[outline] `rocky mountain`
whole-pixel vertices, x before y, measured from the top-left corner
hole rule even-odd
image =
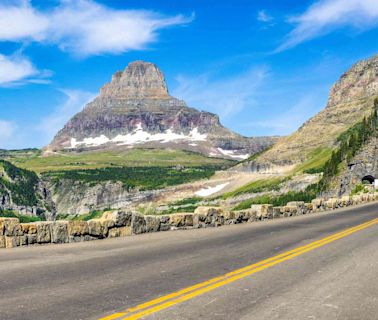
[[[369,59],[361,61],[352,66],[332,87],[326,108],[303,124],[296,132],[289,136],[281,138],[272,148],[265,152],[255,160],[243,163],[239,167],[240,170],[256,171],[281,171],[299,164],[309,161],[310,158],[318,156],[328,150],[332,150],[337,144],[337,137],[343,132],[362,119],[370,114],[373,107],[374,98],[378,96],[378,54]]]
[[[260,137],[248,138],[232,132],[221,125],[218,117],[214,114],[190,108],[184,102],[169,95],[168,89],[162,73],[154,64],[141,61],[137,61],[129,64],[125,70],[117,72],[113,75],[111,82],[104,85],[100,91],[100,95],[87,105],[84,110],[73,117],[56,136],[51,143],[45,150],[45,155],[58,151],[75,151],[98,150],[123,148],[171,148],[198,152],[211,157],[220,157],[238,160],[244,159],[271,146],[278,138],[270,137]]]

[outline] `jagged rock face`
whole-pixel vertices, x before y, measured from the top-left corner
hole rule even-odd
[[[169,99],[168,89],[165,83],[164,76],[156,66],[156,65],[149,63],[145,63],[141,61],[135,61],[137,62],[130,63],[124,72],[118,72],[113,75],[111,83],[105,84],[100,91],[100,96],[105,97],[129,99],[148,98],[152,98]]]
[[[374,98],[378,96],[378,55],[369,59],[357,63],[351,69],[341,76],[340,80],[332,87],[328,102],[327,107],[303,124],[296,132],[289,136],[281,139],[270,149],[252,162],[246,162],[239,166],[239,170],[258,171],[278,171],[303,162],[320,152],[326,148],[332,149],[337,143],[336,139],[343,132],[366,116],[370,115],[373,108],[373,104]]]
[[[270,146],[277,139],[272,137],[249,138],[243,137],[226,129],[220,123],[217,115],[207,112],[202,112],[186,106],[185,102],[170,96],[162,73],[155,64],[137,61],[129,64],[125,71],[115,73],[110,83],[104,85],[96,99],[87,105],[83,111],[74,116],[56,136],[51,144],[46,149],[46,153],[61,150],[78,150],[134,147],[175,148],[199,152],[209,156],[213,156],[237,159],[243,159]]]
[[[163,192],[163,190],[152,190],[144,191],[132,190],[130,191],[126,190],[121,182],[112,182],[110,181],[93,185],[77,181],[67,180],[54,181],[46,180],[45,182],[53,194],[52,198],[56,206],[57,212],[68,214],[85,214],[93,210],[102,210],[106,208],[123,208],[139,202],[148,201],[152,201],[156,195]]]
[[[332,182],[333,187],[329,190],[328,194],[332,196],[337,196],[350,195],[351,192],[356,185],[362,183],[362,179],[367,176],[371,176],[374,178],[378,179],[378,138],[374,137],[369,140],[350,162],[344,165],[339,175],[335,177],[335,181]]]
[[[333,85],[328,102],[327,107],[332,107],[342,103],[348,103],[356,100],[373,96],[378,94],[378,55],[370,59],[358,62],[349,70],[341,76],[340,80]]]

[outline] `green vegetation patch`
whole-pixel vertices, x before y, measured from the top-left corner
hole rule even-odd
[[[235,161],[206,157],[198,153],[176,150],[141,149],[130,149],[132,150],[114,151],[104,151],[76,153],[62,153],[55,155],[48,156],[18,157],[10,160],[17,166],[40,173],[55,171],[65,171],[95,169],[114,167],[170,167],[178,164],[186,167],[191,166],[218,166],[223,168],[227,168],[235,164]]]
[[[78,181],[95,185],[95,184],[108,181],[117,182],[122,182],[125,188],[129,190],[137,188],[140,190],[152,190],[185,183],[211,177],[220,167],[218,166],[202,166],[198,167],[188,167],[184,168],[170,167],[123,167],[105,168],[89,170],[79,170],[46,172],[42,176],[52,179],[56,184],[62,179],[67,180]]]
[[[303,191],[295,192],[291,191],[285,194],[277,196],[264,195],[260,196],[250,199],[244,201],[238,204],[233,210],[242,210],[250,208],[254,204],[271,204],[274,206],[283,206],[292,201],[298,201],[311,202],[311,200],[315,199],[318,191],[317,187],[317,183],[309,186]]]
[[[59,214],[56,216],[56,220],[64,220],[83,221],[87,221],[93,219],[100,219],[105,211],[113,210],[109,208],[106,209],[100,210],[94,210],[86,214],[78,214],[74,215],[66,214]]]
[[[16,214],[15,212],[7,210],[0,210],[0,217],[5,218],[18,218],[21,224],[22,223],[28,223],[32,222],[43,221],[44,219],[40,217],[24,215]]]
[[[38,198],[36,192],[39,180],[37,175],[33,172],[27,170],[21,169],[8,162],[4,160],[0,160],[0,166],[2,173],[2,178],[0,175],[0,192],[6,192],[8,189],[11,194],[13,202],[18,205],[33,206],[39,204]]]
[[[330,148],[326,148],[320,147],[322,148],[318,148],[310,153],[309,158],[309,159],[295,168],[294,173],[300,173],[300,172],[312,174],[316,173],[320,173],[324,171],[324,167],[326,163],[330,158],[332,154],[332,149]]]
[[[190,205],[195,204],[201,201],[203,201],[203,198],[195,196],[194,197],[190,197],[179,200],[169,204],[171,205],[169,206],[177,206]]]
[[[263,179],[254,181],[239,188],[231,192],[226,193],[222,195],[222,198],[225,199],[248,193],[258,193],[268,191],[279,190],[280,188],[280,184],[290,179],[290,177],[279,177],[277,178]]]

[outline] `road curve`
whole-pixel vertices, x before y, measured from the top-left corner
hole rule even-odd
[[[378,223],[371,223],[358,228],[353,228],[378,218],[378,202],[367,205],[329,212],[272,221],[214,228],[146,234],[138,236],[73,244],[40,246],[0,250],[0,320],[37,319],[98,319],[104,317],[133,319],[128,315],[124,316],[126,309],[178,291],[242,268],[260,263],[260,269],[240,278],[149,314],[135,319],[352,319],[378,319]],[[270,266],[263,262],[279,254],[283,261],[269,260]],[[290,252],[301,253],[292,257]]]

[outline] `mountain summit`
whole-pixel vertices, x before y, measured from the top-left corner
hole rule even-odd
[[[104,85],[100,92],[100,96],[123,99],[169,99],[168,89],[165,82],[163,74],[154,64],[141,61],[136,61],[129,64],[125,71],[119,71],[114,74],[110,83]]]
[[[276,138],[272,137],[262,137],[248,138],[232,132],[221,125],[217,115],[187,107],[185,102],[170,96],[163,74],[155,64],[141,61],[136,61],[129,64],[124,71],[119,71],[114,74],[110,83],[105,84],[100,91],[100,95],[87,105],[84,109],[70,120],[46,148],[46,153],[58,151],[78,151],[141,147],[146,148],[171,148],[199,152],[207,156],[234,159],[244,159],[267,148],[275,142]]]

